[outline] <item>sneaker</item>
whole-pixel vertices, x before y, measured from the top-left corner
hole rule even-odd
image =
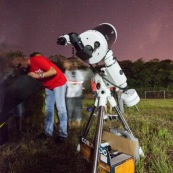
[[[56,143],[65,143],[67,138],[66,137],[58,136],[55,140]]]

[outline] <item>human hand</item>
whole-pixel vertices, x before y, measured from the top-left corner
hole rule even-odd
[[[36,79],[39,79],[40,77],[41,76],[37,73],[33,72],[29,72],[28,75]]]

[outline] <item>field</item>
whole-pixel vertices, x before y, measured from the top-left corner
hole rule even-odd
[[[90,173],[90,169],[91,165],[85,162],[77,151],[78,138],[82,132],[82,130],[90,114],[86,109],[93,106],[93,99],[85,99],[83,102],[83,107],[82,111],[83,115],[83,126],[80,128],[74,128],[69,130],[69,135],[66,144],[56,144],[53,139],[40,140],[36,137],[42,130],[42,123],[31,123],[31,121],[26,121],[24,131],[22,134],[18,134],[15,127],[11,128],[10,133],[10,138],[9,142],[1,146],[0,147],[0,173]],[[162,99],[154,100],[145,99],[140,101],[141,102],[137,105],[139,112],[135,107],[125,108],[125,112],[124,116],[134,135],[139,139],[140,145],[144,151],[145,157],[140,159],[139,163],[136,167],[136,173],[173,173],[173,100],[160,100]],[[113,121],[107,120],[104,124],[104,128],[106,131],[109,127],[118,128],[122,128],[117,119]],[[94,119],[89,135],[94,135],[95,125],[97,118]],[[57,132],[57,124],[55,127],[55,137]]]

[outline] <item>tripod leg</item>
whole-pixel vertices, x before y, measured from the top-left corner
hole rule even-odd
[[[139,113],[139,110],[136,104],[135,106],[136,109]]]
[[[127,123],[123,116],[123,115],[120,110],[118,106],[115,106],[114,109],[117,113],[118,115],[118,117],[122,124],[125,130],[126,130],[132,134],[133,136],[132,130],[131,132],[130,128]]]
[[[98,160],[99,148],[101,143],[102,133],[103,124],[104,110],[104,106],[100,106],[99,109],[99,113],[98,118],[97,127],[94,143],[94,149],[93,158],[92,173],[97,173],[98,164]]]
[[[93,107],[93,108],[90,116],[86,126],[82,135],[82,137],[86,137],[88,133],[91,126],[91,123],[93,118],[94,112],[96,108],[96,106]]]

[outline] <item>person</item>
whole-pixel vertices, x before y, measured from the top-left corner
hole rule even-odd
[[[96,84],[93,80],[93,78],[91,78],[90,81],[90,83],[92,91],[92,92],[94,98],[94,102],[97,96]]]
[[[8,85],[12,85],[11,82],[15,77],[15,76],[19,74],[18,70],[16,69],[12,69],[9,67],[7,62],[6,61],[6,66],[4,63],[0,64],[1,68],[0,77],[0,119],[2,118],[1,112],[3,111],[5,104],[5,99],[7,91],[6,90],[8,87]],[[9,121],[2,121],[0,120],[0,130],[2,134],[1,133],[0,137],[1,139],[1,134],[3,136],[1,140],[0,138],[0,141],[1,145],[3,140],[3,144],[4,143],[8,141],[8,136],[9,131],[10,123]],[[21,116],[21,114],[19,115],[18,106],[15,109],[8,113],[10,114],[14,114],[12,113],[16,112],[17,116],[16,115],[17,118],[15,118],[16,122],[16,126],[18,131],[22,130],[21,129],[21,117],[20,119],[19,116],[22,117]]]
[[[22,119],[24,118],[25,114],[25,107],[24,102],[21,102],[21,103],[16,106],[16,107],[12,112],[15,116],[16,127],[17,127],[18,132],[21,132],[22,130]],[[17,68],[12,69],[14,70],[10,76],[9,75],[9,79],[10,77],[14,79],[19,76],[22,75],[27,75],[27,69],[23,69],[22,67],[22,69],[17,67]]]
[[[55,141],[58,142],[65,142],[68,135],[67,130],[67,115],[65,99],[66,85],[66,78],[60,69],[53,63],[45,57],[39,53],[34,53],[30,55],[30,58],[24,57],[18,55],[14,55],[10,57],[11,65],[14,67],[18,66],[21,68],[25,68],[25,69],[29,68],[29,72],[28,75],[38,80],[40,80],[45,88],[45,110],[46,116],[44,124],[44,133],[39,137],[51,137],[53,136],[54,118],[54,105],[56,104],[57,109],[59,118],[59,125],[58,136]]]
[[[76,127],[80,127],[81,125],[81,119],[82,119],[81,115],[81,111],[83,94],[83,83],[85,79],[85,73],[83,70],[77,69],[77,60],[76,62],[68,60],[66,60],[64,61],[65,75],[67,79],[67,85],[66,98],[66,102],[68,118],[68,126],[69,128]]]

